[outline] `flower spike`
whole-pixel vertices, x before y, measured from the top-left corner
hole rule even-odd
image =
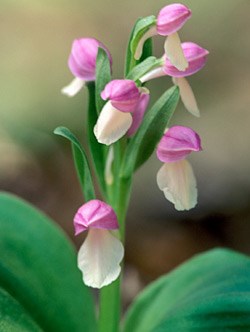
[[[71,97],[78,93],[85,83],[86,82],[95,80],[96,68],[96,60],[98,52],[98,47],[103,48],[106,52],[109,58],[111,65],[112,63],[112,58],[110,53],[106,47],[102,43],[96,39],[92,38],[81,38],[73,41],[71,52],[68,61],[68,65],[71,72],[76,77],[69,85],[62,89],[62,93],[67,95]]]
[[[116,215],[111,206],[99,200],[95,199],[88,202],[79,208],[74,218],[75,233],[76,235],[84,231],[89,230],[87,237],[85,240],[78,253],[78,266],[82,273],[84,283],[88,286],[96,288],[100,288],[109,284],[115,280],[119,276],[121,269],[120,264],[124,255],[124,249],[122,243],[110,232],[119,228]]]

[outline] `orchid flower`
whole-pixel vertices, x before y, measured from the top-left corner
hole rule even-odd
[[[166,199],[173,203],[176,209],[180,211],[183,210],[188,210],[194,207],[197,203],[197,195],[196,180],[190,163],[185,158],[193,151],[197,152],[201,150],[201,143],[199,135],[190,128],[182,126],[174,126],[167,130],[158,145],[156,153],[159,160],[165,163],[164,164],[157,173],[157,182],[159,189],[163,191]]]
[[[75,77],[75,79],[67,86],[62,89],[61,92],[66,95],[70,97],[74,96],[79,92],[86,82],[93,81],[95,80],[96,64],[96,60],[98,52],[99,47],[105,50],[108,56],[111,64],[112,62],[111,55],[107,48],[99,41],[93,38],[83,38],[81,39],[77,39],[73,41],[71,52],[68,61],[68,65],[70,70]]]
[[[181,47],[181,43],[177,31],[180,30],[185,23],[191,16],[191,12],[189,8],[182,4],[176,3],[168,5],[161,9],[157,17],[156,24],[149,28],[143,36],[138,44],[134,57],[138,60],[141,56],[143,48],[144,42],[149,38],[154,36],[158,34],[163,36],[167,36],[164,47],[166,55],[171,62],[178,70],[183,71],[187,69],[188,63]]]
[[[134,81],[125,79],[121,80],[113,80],[107,84],[101,94],[102,99],[108,100],[101,111],[96,124],[94,128],[94,133],[99,143],[109,145],[115,142],[121,138],[126,133],[133,123],[133,118],[131,114],[137,109],[137,106],[143,108],[138,104],[142,103],[142,96],[146,90],[137,87]]]
[[[121,269],[120,264],[124,255],[124,249],[122,243],[112,234],[111,230],[117,230],[119,227],[116,215],[111,206],[100,200],[95,199],[87,202],[79,208],[74,218],[75,235],[88,230],[88,234],[78,253],[78,266],[82,273],[84,283],[88,286],[96,288],[101,288],[113,282],[119,276]]]
[[[181,44],[185,57],[188,62],[188,68],[184,71],[179,70],[174,66],[172,64],[165,54],[162,58],[161,65],[158,67],[150,71],[140,78],[140,81],[143,83],[152,79],[163,76],[167,75],[173,77],[174,84],[178,85],[180,89],[180,96],[184,105],[189,112],[195,116],[199,116],[199,111],[196,100],[193,93],[192,89],[188,82],[185,78],[187,76],[193,75],[204,67],[207,59],[208,51],[197,44],[190,42],[185,42]]]

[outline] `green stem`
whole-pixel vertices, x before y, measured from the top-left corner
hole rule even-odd
[[[118,279],[110,285],[105,287],[100,291],[99,308],[100,312],[99,317],[99,332],[119,332],[119,327],[121,311],[121,290],[120,288],[121,284],[122,272]],[[119,186],[119,192],[117,196],[117,188],[115,188],[114,193],[113,201],[116,200],[116,211],[120,227],[120,235],[122,242],[124,242],[125,236],[125,220],[129,201],[131,185],[131,179],[120,179]]]

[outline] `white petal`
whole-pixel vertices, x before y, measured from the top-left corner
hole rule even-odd
[[[195,97],[191,87],[187,80],[183,77],[184,78],[179,77],[181,78],[173,78],[173,80],[174,84],[179,86],[180,92],[180,96],[185,107],[191,114],[199,118],[200,114]]]
[[[105,180],[108,185],[112,185],[113,181],[112,165],[114,158],[114,150],[112,145],[109,149],[106,161],[105,170]]]
[[[162,166],[158,172],[157,177],[157,183],[159,187],[163,191],[166,198],[175,205],[176,210],[182,211],[183,210],[188,210],[194,207],[197,203],[197,195],[196,180],[192,168],[190,164],[187,160],[182,160],[177,162],[171,163],[166,163]]]
[[[185,57],[181,46],[181,42],[179,36],[177,32],[175,32],[167,37],[164,46],[166,55],[174,67],[175,66],[178,70],[183,71],[185,71],[188,67],[188,63]]]
[[[78,268],[82,271],[84,283],[88,286],[96,288],[100,288],[107,285],[111,283],[118,278],[121,270],[120,264],[123,258],[124,254],[124,249],[122,243],[114,236],[113,236],[109,230],[101,229],[91,229],[88,234],[86,239],[80,249],[78,253]]]
[[[94,133],[99,143],[109,145],[115,142],[121,138],[127,131],[130,127],[132,123],[132,118],[131,114],[126,112],[122,112],[118,110],[112,106],[110,101],[108,101],[103,108],[100,114],[96,124],[94,128]]]
[[[81,90],[85,83],[82,79],[78,78],[75,78],[69,85],[61,89],[62,94],[64,94],[70,97],[72,97],[74,96]]]
[[[158,35],[157,34],[156,26],[153,26],[142,36],[138,44],[135,52],[134,57],[137,60],[139,60],[142,54],[144,44],[147,39],[154,36],[154,35]]]

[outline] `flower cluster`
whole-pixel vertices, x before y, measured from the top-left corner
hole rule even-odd
[[[150,99],[150,91],[145,87],[145,83],[152,79],[162,76],[167,76],[172,78],[174,85],[179,87],[180,96],[184,105],[189,112],[196,116],[200,114],[193,92],[186,78],[202,69],[206,62],[208,51],[195,43],[191,42],[181,42],[178,32],[192,15],[190,9],[181,4],[171,4],[161,9],[157,17],[143,30],[132,55],[135,62],[140,63],[146,40],[156,35],[165,36],[164,53],[161,58],[156,61],[154,66],[148,68],[137,78],[132,80],[130,76],[120,79],[114,79],[107,83],[100,95],[105,104],[102,108],[97,110],[98,118],[92,129],[98,143],[110,146],[106,161],[105,178],[108,185],[113,182],[112,165],[114,158],[112,144],[125,136],[127,141],[137,133],[144,119]],[[88,230],[88,235],[78,254],[78,265],[82,272],[85,284],[99,288],[104,286],[116,279],[120,272],[120,263],[123,257],[123,246],[114,230],[118,229],[118,222],[115,212],[111,206],[102,201],[95,199],[87,202],[79,209],[74,219],[76,234]],[[172,202],[177,210],[189,210],[197,204],[197,196],[196,181],[190,164],[185,158],[193,151],[201,151],[201,145],[199,135],[190,128],[182,126],[175,126],[167,128],[156,149],[156,153],[159,160],[164,163],[157,175],[157,183],[167,199]],[[86,84],[96,80],[96,64],[99,47],[105,51],[111,67],[112,58],[106,46],[96,39],[90,38],[83,38],[74,40],[68,62],[69,67],[75,78],[68,86],[62,89],[63,93],[69,96],[74,96]]]

